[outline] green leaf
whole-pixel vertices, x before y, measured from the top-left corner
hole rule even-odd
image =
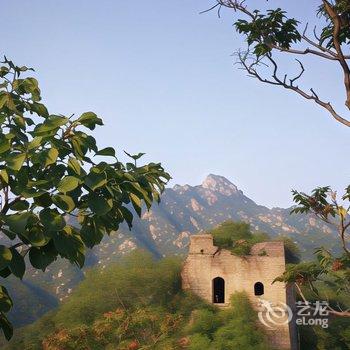
[[[9,226],[10,230],[15,233],[21,233],[25,231],[28,220],[30,218],[32,214],[29,212],[24,212],[22,213],[7,215],[4,219],[5,223]]]
[[[75,207],[75,204],[73,200],[70,196],[66,195],[58,194],[56,196],[55,194],[52,198],[53,203],[59,207],[61,209],[67,212],[71,212]]]
[[[3,226],[1,229],[2,233],[4,233],[10,240],[14,240],[16,238],[16,234],[9,230],[4,228]]]
[[[17,277],[21,279],[23,278],[25,271],[25,263],[24,259],[21,254],[18,253],[16,249],[12,247],[13,248],[10,248],[12,255],[12,257],[9,267],[12,273]]]
[[[40,124],[37,125],[34,130],[34,135],[37,136],[41,136],[45,137],[48,133],[52,131],[54,132],[61,126],[67,124],[68,120],[68,118],[59,116],[51,115],[46,119],[44,123]]]
[[[83,267],[85,259],[84,252],[85,248],[83,243],[81,239],[78,235],[74,233],[74,231],[71,227],[67,226],[63,231],[57,233],[53,238],[55,246],[58,252],[64,257],[68,258],[70,261],[75,263],[81,268]]]
[[[13,305],[13,303],[9,295],[7,290],[4,286],[0,286],[0,308],[1,312],[9,312]]]
[[[104,215],[108,213],[111,209],[113,204],[111,200],[106,200],[105,198],[94,193],[90,193],[88,200],[88,204],[91,210],[98,215]]]
[[[52,149],[48,150],[45,156],[45,160],[44,167],[46,167],[51,164],[55,163],[58,157],[59,153],[57,149],[55,148],[50,148]]]
[[[12,338],[13,334],[13,327],[6,316],[2,313],[0,313],[0,327],[3,331],[5,337],[8,341]]]
[[[78,187],[79,183],[79,179],[73,176],[66,176],[60,181],[57,188],[60,192],[65,193],[73,190]]]
[[[8,267],[4,268],[6,269],[0,270],[0,275],[2,278],[6,278],[11,275],[11,271]]]
[[[69,168],[71,168],[77,175],[81,175],[82,169],[80,164],[78,160],[74,158],[70,157],[72,158],[69,158],[68,164]]]
[[[146,154],[144,153],[139,153],[135,155],[132,155],[125,151],[123,152],[131,158],[135,160],[135,161],[142,157],[142,156]]]
[[[115,157],[115,152],[114,148],[110,147],[109,147],[102,149],[97,152],[96,155],[105,156],[110,156]]]
[[[6,184],[8,184],[9,180],[8,174],[6,170],[4,169],[0,171],[0,177],[2,182]]]
[[[134,194],[133,193],[129,193],[129,196],[133,206],[139,217],[140,217],[142,212],[141,199]]]
[[[42,190],[37,190],[34,188],[27,188],[21,191],[21,195],[25,198],[34,198],[39,197],[45,194],[46,192]]]
[[[0,154],[1,154],[9,150],[10,148],[10,142],[5,137],[1,137],[0,142]]]
[[[32,198],[34,198],[34,203],[38,206],[45,208],[51,206],[52,202],[52,198],[50,194],[46,192],[43,193],[39,195],[36,195]]]
[[[21,116],[17,115],[16,114],[13,118],[14,123],[20,128],[24,130],[25,130],[26,127],[25,118]]]
[[[90,188],[94,191],[96,189],[105,185],[107,182],[105,173],[100,173],[93,171],[91,171],[85,178],[84,183]]]
[[[133,215],[130,211],[130,210],[123,206],[122,207],[121,205],[120,210],[121,215],[127,223],[130,230],[132,227]]]
[[[36,138],[35,136],[31,142],[29,142],[28,146],[28,150],[31,150],[36,148],[40,146],[41,145],[42,137],[38,136],[36,136]]]
[[[10,249],[3,245],[0,245],[0,270],[2,270],[7,267],[10,263],[12,258],[12,254]]]
[[[9,94],[4,92],[0,92],[0,109],[2,109],[6,104],[9,99]]]
[[[45,118],[49,116],[47,108],[43,104],[36,102],[34,102],[34,103],[30,105],[31,110],[40,116],[45,117]]]
[[[27,201],[23,200],[20,200],[10,205],[10,209],[14,211],[23,211],[28,209],[29,207],[29,203]]]
[[[87,247],[91,248],[100,243],[103,238],[105,232],[103,226],[93,223],[94,224],[89,224],[83,225],[80,231],[80,234],[83,241]]]
[[[32,246],[40,247],[44,246],[49,242],[49,238],[46,236],[44,234],[41,227],[35,226],[28,230],[27,230],[20,235],[24,237],[24,238],[28,240]]]
[[[41,211],[39,215],[40,219],[46,230],[51,231],[58,231],[63,229],[66,225],[66,223],[64,218],[56,209],[52,209],[46,208],[42,210]]]
[[[57,255],[55,251],[53,244],[52,246],[48,244],[48,245],[45,246],[40,248],[34,247],[30,248],[29,255],[29,259],[33,267],[45,271],[46,267],[52,263],[56,259]]]
[[[19,153],[15,154],[13,153],[9,155],[8,155],[6,159],[7,165],[9,168],[16,171],[20,170],[25,160],[26,156],[26,154],[24,153]]]
[[[85,112],[77,119],[77,123],[78,122],[91,130],[93,130],[94,129],[96,125],[103,125],[102,119],[98,118],[96,114],[92,112]]]

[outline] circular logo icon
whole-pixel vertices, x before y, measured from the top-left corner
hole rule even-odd
[[[287,324],[292,320],[293,313],[290,307],[286,304],[282,302],[278,302],[276,305],[266,300],[259,299],[259,305],[262,309],[259,310],[258,315],[260,322],[270,329],[275,329],[280,326]]]

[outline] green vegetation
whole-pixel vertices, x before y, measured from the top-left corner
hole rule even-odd
[[[344,350],[350,348],[350,320],[346,318],[337,318],[332,320],[328,329],[324,329],[321,327],[313,327],[305,326],[299,328],[301,340],[301,350],[305,349],[326,350],[330,349],[335,350]]]
[[[292,92],[324,109],[336,121],[346,127],[350,127],[350,67],[349,63],[350,27],[350,0],[319,0],[314,12],[315,18],[305,18],[303,5],[296,7],[302,20],[291,17],[280,7],[266,10],[260,7],[253,7],[245,1],[233,0],[217,0],[217,3],[208,10],[218,8],[219,13],[222,8],[233,10],[238,17],[234,21],[234,29],[245,37],[246,49],[237,51],[238,62],[248,75],[265,84],[274,85]],[[316,284],[327,285],[337,294],[346,294],[349,300],[350,292],[350,245],[349,241],[350,227],[350,185],[347,185],[341,197],[328,186],[319,186],[308,194],[293,190],[293,199],[296,205],[291,213],[311,213],[338,231],[338,244],[342,253],[332,250],[334,244],[328,244],[324,247],[320,246],[315,253],[315,261],[311,263],[302,263],[297,266],[290,266],[279,280],[294,284],[301,298],[305,299],[301,291],[308,288],[320,299]],[[327,70],[328,77],[340,73],[339,86],[344,92],[345,111],[341,111],[338,101],[326,99],[319,95],[317,85],[310,87],[305,86],[303,77],[310,62],[304,60],[306,56],[311,56],[321,62],[334,64],[339,67],[338,71]],[[291,75],[282,59],[282,55],[294,59],[299,72]],[[350,311],[338,308],[329,310],[336,317],[350,317]],[[313,31],[308,26],[309,22],[314,22]],[[329,91],[333,91],[335,87],[328,84]]]
[[[125,350],[139,349],[174,350],[188,349],[193,350],[227,350],[234,349],[257,350],[273,350],[267,345],[265,333],[258,327],[257,316],[244,293],[235,293],[231,299],[232,307],[222,311],[204,302],[197,297],[181,290],[181,280],[180,276],[181,260],[173,257],[155,261],[149,253],[136,251],[123,258],[118,264],[114,264],[104,269],[95,269],[88,271],[86,278],[66,301],[62,303],[58,309],[50,312],[31,325],[15,330],[15,334],[10,343],[0,348],[8,350],[37,350],[45,348],[47,350],[96,350],[108,349]],[[302,350],[347,349],[350,345],[350,319],[335,319],[330,322],[330,328],[300,326]]]
[[[267,233],[261,232],[251,232],[250,224],[243,222],[225,221],[209,232],[213,237],[215,245],[221,248],[230,250],[234,254],[239,256],[248,255],[250,254],[251,247],[255,244],[261,242],[271,241],[271,239]],[[285,246],[287,262],[294,263],[299,261],[300,251],[296,244],[288,237],[281,236],[273,240],[277,241],[283,241]],[[266,252],[262,251],[259,255],[266,255]]]
[[[159,164],[151,163],[140,167],[135,162],[144,154],[128,155],[132,161],[125,164],[118,161],[115,150],[110,147],[99,149],[94,138],[86,132],[104,124],[94,112],[86,112],[78,117],[50,114],[45,105],[41,103],[41,93],[37,80],[26,75],[31,69],[24,66],[19,67],[5,57],[3,64],[0,68],[0,194],[2,198],[0,208],[0,231],[7,236],[0,246],[0,276],[6,278],[11,275],[22,279],[26,269],[26,254],[33,268],[44,270],[60,256],[81,267],[84,265],[86,247],[90,248],[101,242],[103,236],[117,230],[124,220],[131,228],[134,214],[128,209],[133,208],[140,217],[143,203],[149,209],[154,200],[159,201],[160,195],[170,177]],[[7,339],[11,338],[13,329],[6,315],[12,308],[13,303],[6,288],[0,285],[0,326]],[[80,225],[78,229],[64,218],[71,216],[76,217]]]
[[[45,347],[50,350],[135,349],[141,348],[146,349],[218,349],[243,348],[247,350],[267,350],[263,332],[256,327],[257,317],[244,294],[233,295],[232,308],[222,311],[201,301],[198,297],[181,291],[180,278],[181,261],[176,258],[168,258],[156,261],[147,253],[136,251],[125,258],[118,264],[112,265],[104,269],[89,270],[85,279],[67,301],[60,306],[57,310],[46,315],[33,324],[15,332],[15,336],[5,348],[8,349],[37,350]]]
[[[191,335],[189,349],[194,350],[210,349],[221,350],[234,349],[257,350],[272,350],[268,345],[266,337],[262,330],[258,329],[256,325],[257,320],[257,316],[250,304],[247,297],[244,293],[237,293],[232,296],[231,300],[232,308],[215,313],[209,310],[201,310],[193,314],[193,324],[189,327],[188,331]]]
[[[257,243],[269,240],[268,234],[259,232],[253,234],[250,229],[250,225],[244,222],[225,221],[209,232],[213,237],[214,241],[214,245],[218,246],[218,247],[230,250],[233,254],[238,255],[248,255],[252,246]]]

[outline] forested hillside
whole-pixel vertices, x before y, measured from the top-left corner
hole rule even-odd
[[[252,231],[268,233],[272,238],[287,237],[298,244],[303,260],[311,257],[315,248],[323,245],[329,248],[338,249],[336,237],[336,233],[333,228],[309,215],[302,214],[290,215],[291,209],[269,208],[257,204],[246,196],[232,183],[224,177],[215,175],[209,175],[200,186],[176,186],[165,190],[159,205],[155,204],[149,212],[145,210],[141,219],[135,218],[133,227],[130,232],[126,226],[122,226],[119,231],[105,237],[101,244],[89,251],[86,256],[85,268],[81,271],[77,266],[70,264],[67,260],[59,259],[47,268],[45,272],[29,268],[25,275],[23,283],[17,282],[24,294],[25,289],[39,301],[41,306],[38,311],[36,303],[26,302],[33,299],[19,297],[19,293],[14,294],[15,305],[17,300],[21,300],[22,307],[28,311],[24,314],[13,311],[9,316],[16,326],[32,322],[34,315],[41,315],[40,310],[46,310],[63,300],[71,294],[77,284],[84,279],[84,271],[93,266],[105,268],[129,252],[136,249],[141,248],[150,252],[157,258],[170,255],[184,256],[187,252],[190,236],[202,230],[208,230],[227,220],[242,221],[249,223]],[[5,280],[4,284],[11,289],[15,289],[12,280]],[[69,221],[78,226],[74,217],[69,217]],[[29,292],[28,285],[36,286]],[[43,293],[47,293],[48,298],[42,298]]]
[[[14,337],[8,345],[3,344],[5,350],[100,350],[105,349],[132,350],[143,349],[166,350],[210,350],[242,349],[247,350],[277,350],[268,346],[266,336],[257,322],[257,317],[244,293],[233,294],[232,305],[229,309],[222,311],[202,301],[197,297],[181,290],[181,281],[180,277],[181,259],[172,257],[156,260],[148,253],[137,250],[124,257],[119,263],[115,263],[104,269],[98,268],[88,272],[86,278],[60,307],[41,318],[32,325],[16,330]],[[339,319],[332,322],[329,329],[325,330],[320,327],[308,327],[300,329],[303,349],[344,349],[350,347],[350,325],[347,319]]]
[[[233,295],[231,309],[221,312],[190,294],[181,291],[180,274],[181,260],[177,258],[167,258],[156,262],[149,253],[136,251],[117,264],[113,264],[107,268],[90,271],[71,297],[56,310],[48,314],[32,325],[15,332],[14,338],[6,349],[36,350],[40,349],[55,350],[142,349],[187,349],[198,350],[214,348],[223,350],[233,346],[247,350],[269,350],[263,331],[255,326],[256,316],[244,294]]]

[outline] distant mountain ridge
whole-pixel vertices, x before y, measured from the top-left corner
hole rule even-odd
[[[124,254],[139,247],[150,251],[157,257],[173,254],[180,255],[186,254],[189,241],[191,235],[211,228],[227,220],[242,221],[250,223],[252,230],[264,231],[273,237],[280,235],[287,235],[300,245],[304,258],[310,257],[316,247],[324,245],[336,249],[336,232],[328,225],[309,215],[300,214],[296,215],[290,215],[291,208],[269,208],[259,205],[249,198],[235,185],[223,176],[209,174],[201,184],[196,186],[184,185],[177,185],[164,191],[160,205],[154,204],[150,211],[144,211],[141,219],[136,216],[131,231],[123,224],[118,231],[104,238],[101,243],[88,252],[86,260],[86,266],[106,266],[113,261],[117,261]],[[29,269],[25,276],[26,281],[37,286],[50,293],[60,300],[68,296],[79,281],[84,278],[84,272],[64,260],[59,259],[44,272]]]
[[[226,220],[243,221],[250,223],[252,230],[264,231],[272,236],[287,235],[301,245],[304,256],[309,256],[317,246],[327,243],[333,246],[336,242],[335,238],[336,233],[331,226],[322,222],[310,215],[290,215],[291,208],[274,208],[270,209],[264,206],[256,204],[253,200],[247,197],[238,187],[222,176],[210,174],[205,179],[201,185],[193,186],[186,185],[182,186],[176,185],[172,188],[165,189],[160,205],[154,205],[150,212],[145,212],[140,220],[136,218],[134,227],[129,238],[136,245],[150,246],[160,254],[165,255],[176,253],[185,253],[190,235],[210,228],[217,225]]]

